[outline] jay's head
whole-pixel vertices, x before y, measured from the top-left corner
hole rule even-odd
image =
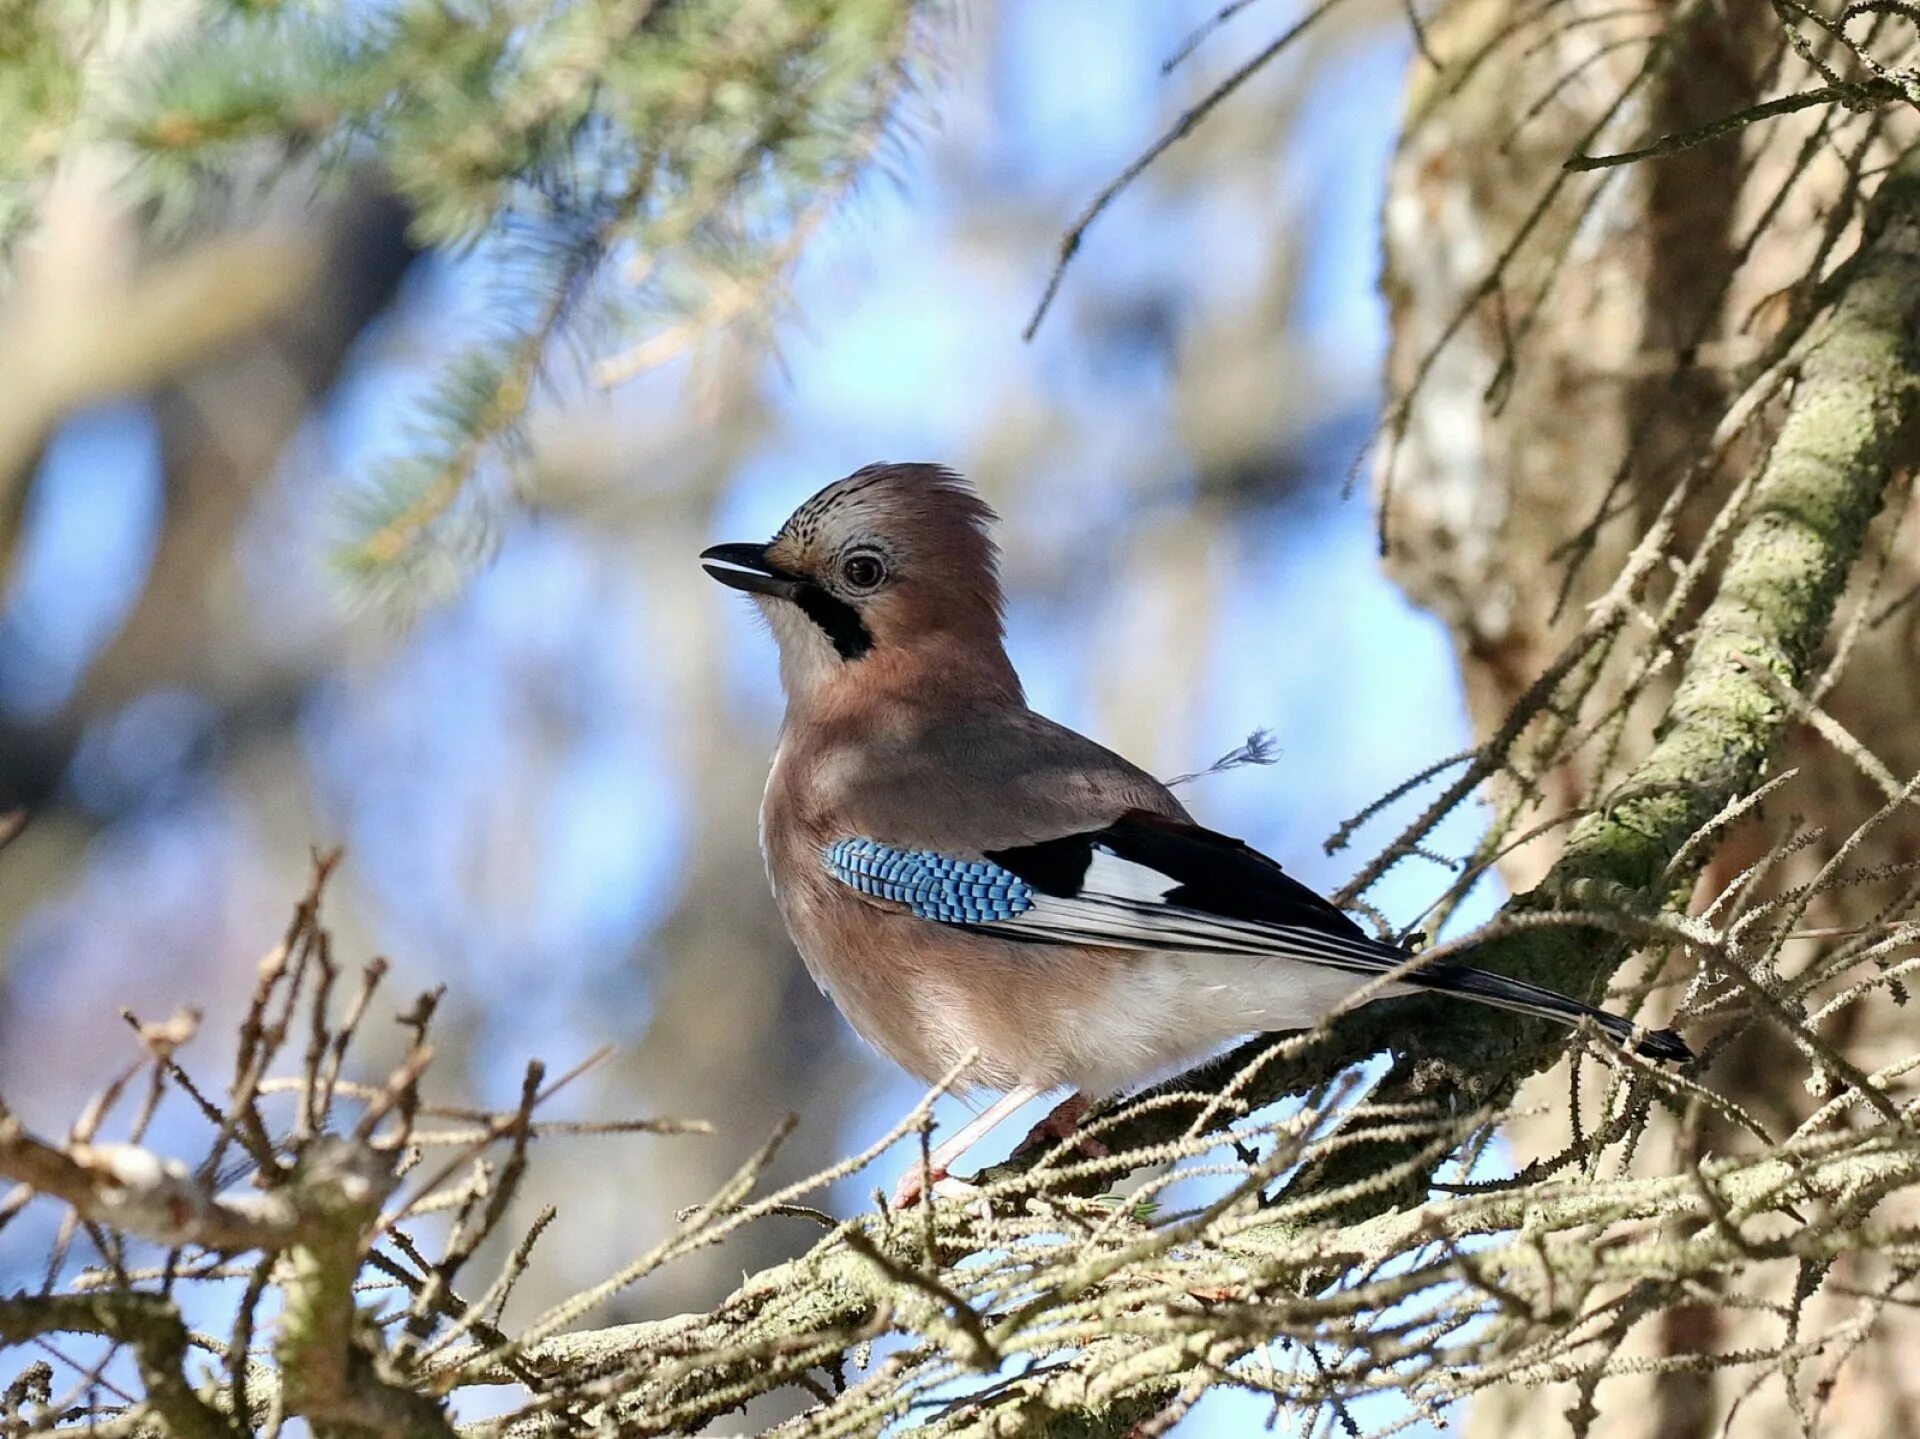
[[[1011,679],[1002,648],[1001,597],[994,546],[987,530],[996,517],[963,479],[946,468],[929,464],[872,464],[814,494],[793,513],[769,543],[715,545],[700,556],[710,577],[752,596],[768,619],[780,650],[782,677],[790,698],[803,699],[857,677],[902,676],[927,666],[983,667]]]

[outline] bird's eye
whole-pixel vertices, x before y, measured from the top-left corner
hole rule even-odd
[[[878,588],[888,575],[884,560],[876,553],[869,551],[860,551],[852,554],[842,561],[840,568],[840,577],[847,588],[856,592],[868,592]]]

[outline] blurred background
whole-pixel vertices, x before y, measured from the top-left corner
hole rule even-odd
[[[32,1124],[60,1130],[131,1042],[122,1017],[204,1007],[208,1064],[307,879],[313,849],[345,846],[328,907],[343,961],[390,957],[395,997],[441,984],[439,1095],[511,1105],[530,1056],[562,1070],[603,1044],[618,1051],[562,1103],[571,1116],[675,1115],[713,1120],[714,1135],[596,1142],[587,1168],[550,1143],[533,1187],[562,1212],[518,1298],[535,1307],[605,1276],[729,1174],[790,1109],[802,1118],[775,1171],[793,1178],[875,1138],[919,1091],[860,1045],[814,990],[779,929],[756,853],[755,812],[780,713],[772,647],[743,599],[706,581],[693,557],[710,542],[764,538],[810,492],[870,460],[940,460],[970,475],[1002,516],[1013,654],[1036,706],[1166,775],[1201,769],[1256,728],[1271,730],[1278,762],[1195,781],[1190,805],[1327,887],[1354,863],[1321,847],[1338,822],[1402,778],[1470,743],[1447,638],[1379,573],[1370,505],[1347,482],[1377,418],[1385,323],[1376,291],[1379,204],[1411,44],[1400,5],[1346,8],[1162,159],[1092,231],[1034,343],[1020,339],[1067,224],[1134,155],[1286,23],[1281,10],[1218,31],[1168,75],[1161,66],[1218,5],[977,0],[945,17],[914,123],[806,251],[773,343],[725,333],[611,392],[563,355],[532,424],[524,506],[470,580],[404,620],[354,592],[329,565],[343,495],[374,458],[404,444],[425,374],[489,303],[489,259],[417,255],[396,202],[355,186],[322,200],[286,186],[266,227],[217,257],[235,290],[261,285],[294,235],[312,275],[192,363],[69,392],[35,377],[48,352],[18,343],[52,307],[110,330],[141,223],[108,184],[67,177],[46,225],[39,292],[13,295],[0,372],[0,492],[15,496],[0,598],[0,811],[24,803],[35,819],[0,862],[0,1091]],[[700,1307],[810,1235],[773,1223],[622,1298],[612,1320]],[[47,1233],[32,1216],[0,1234],[0,1286],[44,1260]],[[1446,876],[1406,865],[1371,895],[1399,919],[1415,913]],[[832,1196],[844,1211],[909,1162],[904,1148]],[[49,395],[63,396],[57,421],[31,444],[8,446]],[[1499,896],[1482,892],[1458,920],[1483,918]],[[1193,1426],[1240,1402],[1216,1395]]]

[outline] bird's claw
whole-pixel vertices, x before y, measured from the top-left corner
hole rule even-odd
[[[889,1203],[889,1208],[894,1211],[902,1211],[913,1207],[919,1203],[930,1180],[936,1198],[940,1192],[940,1185],[951,1177],[944,1167],[927,1168],[917,1163],[904,1173],[896,1185]]]
[[[1038,1150],[1047,1148],[1074,1137],[1080,1123],[1091,1107],[1091,1102],[1083,1095],[1076,1093],[1063,1100],[1033,1128],[1015,1149],[1015,1155],[1026,1155]],[[1103,1142],[1090,1137],[1081,1137],[1075,1146],[1078,1152],[1088,1158],[1105,1158],[1112,1152]]]
[[[975,1184],[950,1174],[943,1168],[936,1168],[930,1172],[917,1165],[902,1175],[889,1202],[889,1208],[896,1213],[919,1205],[926,1192],[925,1180],[932,1179],[932,1197],[937,1200],[979,1200],[984,1192]]]

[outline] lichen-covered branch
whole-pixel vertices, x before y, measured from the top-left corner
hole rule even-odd
[[[535,1110],[558,1086],[530,1067],[519,1108],[438,1133],[416,1128],[429,1056],[423,1040],[384,1085],[345,1080],[325,1056],[348,1053],[370,991],[345,1000],[341,1019],[315,888],[267,965],[241,1032],[228,1113],[218,1116],[168,1039],[150,1058],[155,1075],[224,1132],[250,1128],[268,1208],[257,1213],[143,1149],[30,1141],[10,1131],[6,1172],[79,1213],[100,1261],[76,1272],[57,1254],[51,1270],[68,1292],[0,1305],[2,1332],[36,1341],[79,1332],[134,1351],[144,1389],[131,1424],[213,1439],[265,1432],[292,1415],[339,1439],[451,1439],[447,1403],[468,1386],[518,1385],[524,1398],[480,1431],[492,1439],[532,1439],[560,1428],[691,1435],[777,1389],[808,1393],[809,1407],[776,1432],[813,1439],[912,1425],[943,1436],[1159,1433],[1213,1385],[1252,1387],[1282,1405],[1334,1412],[1383,1387],[1439,1408],[1500,1380],[1554,1368],[1614,1373],[1605,1337],[1622,1304],[1687,1303],[1701,1284],[1734,1285],[1767,1264],[1818,1264],[1920,1302],[1920,1254],[1908,1229],[1869,1218],[1920,1196],[1919,1101],[1887,1097],[1913,1061],[1864,1078],[1879,1112],[1833,1103],[1790,1136],[1728,1155],[1673,1174],[1594,1178],[1543,1171],[1482,1188],[1461,1161],[1445,1191],[1412,1208],[1350,1219],[1429,1176],[1498,1114],[1356,1099],[1357,1076],[1312,1081],[1366,1045],[1394,1043],[1383,1012],[1257,1046],[1227,1065],[1116,1107],[1090,1123],[1113,1152],[1037,1149],[983,1175],[975,1198],[836,1222],[800,1201],[893,1151],[928,1124],[930,1095],[883,1142],[807,1180],[755,1197],[779,1134],[671,1236],[514,1333],[500,1328],[500,1306],[529,1248],[523,1238],[498,1279],[463,1297],[462,1269],[507,1219],[536,1135]],[[608,1299],[675,1261],[775,1215],[810,1217],[830,1230],[807,1254],[751,1277],[708,1313],[579,1331]],[[1714,919],[1624,921],[1602,914],[1550,917],[1615,933],[1670,936],[1729,964],[1747,964],[1771,940],[1738,906]],[[183,1287],[245,1276],[250,1281],[227,1337],[187,1336],[175,1300]],[[118,1419],[82,1380],[78,1398],[41,1407],[25,1433]],[[1673,1103],[1725,1107],[1719,1095],[1680,1076],[1628,1067],[1619,1072]],[[1590,1163],[1632,1135],[1632,1111],[1575,1153]],[[455,1216],[435,1255],[410,1221],[430,1209]],[[1841,963],[1871,976],[1830,1003],[1859,1002],[1877,975],[1871,945]],[[278,1258],[236,1271],[220,1246],[255,1241]],[[253,1310],[273,1291],[271,1359],[253,1342]],[[226,1360],[226,1385],[192,1373],[189,1345]],[[358,1291],[371,1278],[402,1302],[377,1316]],[[292,1124],[275,1125],[256,1098],[290,1096]],[[1276,1109],[1270,1090],[1309,1086],[1304,1104]],[[1099,1193],[1142,1168],[1152,1171],[1120,1200]],[[1182,1202],[1174,1185],[1212,1178],[1201,1202]],[[1356,1151],[1375,1157],[1359,1178],[1335,1178]],[[79,1128],[91,1136],[114,1107],[109,1096]],[[143,1268],[133,1242],[172,1246]],[[415,1006],[405,1021],[423,1034],[432,1006]],[[396,1189],[395,1172],[410,1145],[421,1152]],[[481,1154],[503,1144],[507,1162],[486,1168]],[[1303,1362],[1276,1369],[1276,1341]],[[884,1359],[863,1357],[882,1336],[894,1341]],[[302,1058],[288,1036],[319,1036]]]
[[[160,1296],[122,1292],[87,1295],[23,1295],[0,1299],[0,1346],[26,1345],[36,1338],[63,1333],[92,1335],[129,1346],[136,1355],[149,1409],[174,1439],[234,1439],[241,1432],[194,1388],[184,1373],[189,1346],[189,1333],[174,1304]]]
[[[1681,681],[1653,749],[1614,791],[1604,808],[1579,822],[1545,882],[1508,906],[1519,914],[1575,908],[1615,908],[1639,914],[1683,898],[1711,846],[1696,846],[1691,864],[1674,869],[1671,862],[1706,824],[1757,784],[1792,715],[1759,672],[1795,688],[1805,681],[1890,479],[1903,458],[1920,393],[1914,317],[1920,312],[1920,152],[1910,152],[1884,180],[1870,207],[1860,250],[1846,266],[1831,311],[1803,340],[1789,360],[1795,380],[1785,420],[1767,457],[1712,601],[1699,621]],[[1460,1105],[1495,1102],[1559,1055],[1561,1038],[1541,1024],[1502,1017],[1493,1021],[1434,1004],[1375,1095],[1384,1103]],[[1529,933],[1490,945],[1475,956],[1481,965],[1577,994],[1594,996],[1631,950],[1611,934],[1568,927]],[[1328,1177],[1334,1179],[1387,1161],[1387,1152],[1357,1151]],[[1419,1198],[1423,1179],[1414,1175],[1400,1194],[1379,1196],[1382,1204]]]
[[[399,1381],[367,1316],[360,1312],[354,1295],[382,1204],[394,1187],[391,1159],[365,1145],[328,1143],[315,1146],[303,1159],[289,1187],[298,1199],[297,1241],[288,1249],[285,1303],[276,1350],[287,1412],[307,1417],[320,1439],[383,1436],[387,1439],[453,1439],[453,1428],[437,1398]]]
[[[186,1166],[134,1145],[75,1145],[59,1148],[27,1134],[14,1116],[0,1114],[0,1176],[66,1202],[83,1217],[165,1246],[192,1244],[218,1251],[280,1250],[294,1242],[299,1219],[285,1195],[221,1196],[193,1178]]]

